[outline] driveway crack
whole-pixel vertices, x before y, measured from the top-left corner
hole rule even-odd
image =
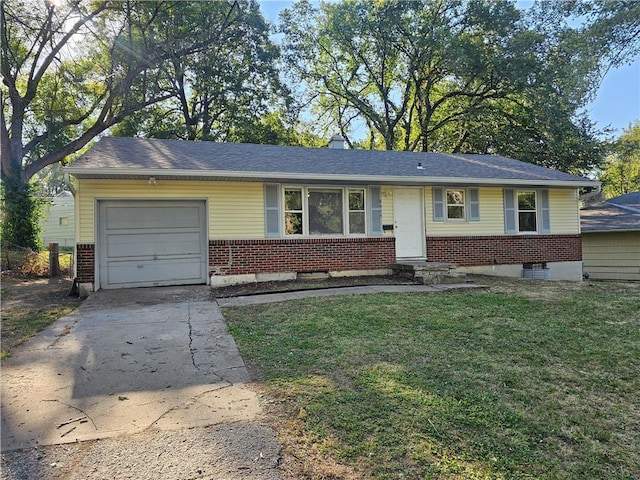
[[[196,370],[200,370],[195,361],[195,351],[193,347],[193,327],[191,317],[191,305],[189,304],[187,308],[188,313],[187,318],[188,327],[189,331],[188,336],[189,334],[189,348],[191,359],[193,365]]]

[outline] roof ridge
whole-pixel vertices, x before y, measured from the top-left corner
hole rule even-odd
[[[604,200],[606,201],[602,202],[608,205],[618,207],[620,208],[631,212],[640,214],[640,209],[639,209],[625,205],[618,204],[610,201]]]

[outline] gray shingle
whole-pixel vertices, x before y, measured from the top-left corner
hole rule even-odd
[[[510,181],[537,182],[541,185],[557,182],[566,182],[568,186],[596,185],[588,179],[500,156],[486,155],[424,153],[299,147],[132,138],[104,137],[66,170],[79,177],[97,176],[98,169],[101,176],[133,174],[142,170],[162,171],[166,175],[198,172],[207,177],[216,176],[224,177],[225,172],[233,172],[236,177],[244,175],[248,178],[276,179],[280,175],[288,179],[296,177],[302,180],[319,176],[341,178],[348,181],[350,177],[368,177],[379,182],[386,177],[414,182],[434,183],[441,179],[474,179],[504,183]]]
[[[635,231],[640,230],[640,192],[632,192],[582,209],[580,210],[581,228],[583,232],[624,231]]]

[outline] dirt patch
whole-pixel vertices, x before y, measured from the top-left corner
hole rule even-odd
[[[280,281],[252,283],[215,288],[213,290],[214,297],[219,298],[276,293],[346,287],[377,285],[398,285],[415,284],[415,282],[405,278],[393,276],[365,276],[361,277],[334,277],[312,280],[302,280]]]
[[[63,277],[50,279],[46,278],[30,277],[8,274],[2,274],[0,294],[2,349],[4,353],[22,343],[52,322],[78,307],[82,301],[77,297],[69,295],[73,282],[71,278]]]
[[[2,274],[1,281],[1,297],[0,301],[3,313],[13,308],[20,307],[28,307],[33,308],[58,302],[68,302],[78,298],[68,296],[73,282],[70,277],[48,278],[38,278],[7,274]]]

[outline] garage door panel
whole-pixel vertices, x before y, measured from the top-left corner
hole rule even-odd
[[[173,285],[206,283],[208,271],[208,245],[206,231],[206,207],[204,201],[151,200],[106,200],[99,202],[99,272],[101,288],[118,288],[142,286]]]
[[[198,258],[177,258],[173,259],[166,259],[161,261],[153,260],[142,260],[123,262],[110,262],[107,264],[108,278],[108,284],[112,285],[127,286],[137,284],[162,285],[169,285],[195,283],[201,283],[202,275],[202,265]]]
[[[169,206],[159,207],[151,207],[147,206],[135,207],[108,207],[106,214],[106,227],[108,230],[129,229],[159,229],[171,228],[180,229],[187,228],[200,229],[200,212],[198,206],[191,206],[173,207]],[[166,223],[168,219],[171,219],[171,224]]]
[[[200,258],[202,248],[200,236],[200,232],[193,232],[191,233],[154,233],[153,235],[136,233],[128,234],[111,234],[107,236],[107,241],[109,248],[108,255],[109,259],[117,259],[133,257],[152,257],[172,255],[177,255],[181,256],[190,255],[194,255]]]

